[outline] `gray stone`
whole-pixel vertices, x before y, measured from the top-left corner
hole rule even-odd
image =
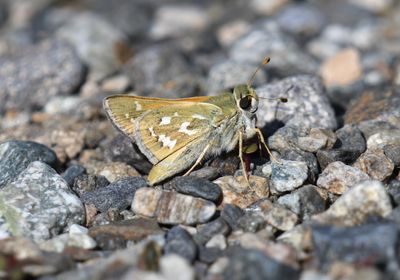
[[[304,183],[308,176],[308,168],[306,162],[290,161],[280,159],[279,162],[272,162],[272,172],[270,181],[271,193],[281,193],[294,190],[299,187]]]
[[[221,212],[221,216],[228,224],[232,229],[233,230],[239,229],[238,228],[238,220],[245,214],[243,210],[239,207],[235,205],[231,204],[225,204]]]
[[[318,191],[317,187],[311,185],[307,185],[300,188],[289,194],[282,196],[278,198],[277,203],[284,206],[299,216],[303,220],[307,220],[313,215],[324,211],[326,202],[325,201]]]
[[[316,128],[311,128],[308,136],[299,137],[297,140],[297,146],[304,151],[313,153],[323,148],[328,148],[328,149],[332,148],[335,143],[337,139],[336,135],[332,131],[324,129]]]
[[[80,57],[89,67],[95,77],[101,78],[108,74],[110,74],[119,68],[122,63],[118,48],[123,48],[125,43],[125,37],[121,32],[102,18],[93,13],[86,13],[76,14],[69,18],[66,23],[59,28],[56,33],[57,37],[67,41],[73,45],[77,51]]]
[[[305,127],[316,127],[328,129],[335,129],[337,125],[335,115],[325,92],[322,82],[318,77],[309,75],[300,75],[286,78],[276,82],[256,88],[257,93],[260,97],[275,98],[284,97],[288,99],[288,103],[279,104],[275,101],[265,100],[261,101],[259,107],[258,115],[260,128],[273,121],[279,121],[284,122],[286,126]]]
[[[48,164],[53,167],[55,167],[57,163],[57,157],[55,153],[49,148],[41,144],[33,142],[27,141],[12,140],[0,143],[0,188],[4,186],[8,183],[15,179],[29,164],[35,161],[41,161]]]
[[[81,174],[75,178],[74,179],[73,185],[71,187],[74,192],[80,197],[85,193],[88,192],[93,192],[93,191],[101,189],[109,185],[111,183],[103,176],[89,175],[85,174]]]
[[[216,184],[204,179],[199,178],[192,176],[185,176],[183,177],[179,177],[175,178],[170,182],[166,184],[165,188],[171,188],[175,190],[180,193],[202,198],[217,203],[220,198],[221,198],[222,192],[221,188]]]
[[[203,225],[198,226],[198,232],[194,237],[197,243],[202,244],[202,245],[209,241],[213,236],[220,234],[224,235],[228,235],[231,231],[231,229],[224,219],[220,218],[210,222]]]
[[[383,149],[376,148],[374,149],[367,149],[367,151],[361,155],[353,165],[355,167],[361,170],[367,174],[373,179],[377,180],[382,181],[391,176],[394,170],[394,164],[385,154]]]
[[[84,73],[83,65],[72,47],[64,42],[58,41],[45,41],[39,45],[28,48],[14,55],[5,55],[0,57],[0,98],[2,101],[0,104],[0,112],[7,110],[22,110],[29,111],[33,109],[42,107],[47,103],[49,98],[58,95],[67,95],[73,93],[80,84],[82,80]]]
[[[120,211],[127,209],[131,204],[136,191],[139,189],[147,186],[147,183],[145,179],[141,177],[129,177],[127,178],[120,179],[112,183],[106,187],[95,190],[90,192],[86,192],[82,194],[81,199],[83,203],[87,204],[91,204],[95,205],[97,209],[101,212],[105,212],[111,208],[114,208]]]
[[[240,62],[232,60],[227,60],[214,65],[209,72],[207,84],[208,84],[208,94],[214,94],[226,89],[231,88],[239,84],[243,84],[247,83],[254,72],[257,64],[248,63],[244,62]],[[263,72],[259,71],[254,80],[253,85],[258,85],[262,84],[266,82],[266,78]]]
[[[146,217],[156,218],[159,223],[166,224],[184,224],[188,225],[192,224],[205,223],[213,216],[216,210],[215,204],[206,200],[172,192],[157,190],[149,188],[142,188],[137,190],[134,197],[131,208],[138,215],[142,215]]]
[[[28,236],[37,241],[46,240],[64,231],[70,225],[76,223],[80,224],[84,222],[84,208],[80,200],[72,192],[68,187],[67,183],[50,167],[44,163],[36,161],[32,163],[19,175],[15,181],[5,186],[0,193],[0,215],[5,218],[7,226],[14,236]]]
[[[391,213],[392,209],[390,198],[382,184],[378,181],[365,181],[356,185],[346,192],[332,204],[330,208],[324,212],[316,215],[312,219],[324,224],[333,224],[339,226],[352,226],[362,224],[371,216],[386,217]]]
[[[268,280],[277,279],[294,280],[299,278],[299,272],[290,266],[278,262],[263,254],[261,251],[252,249],[250,250],[237,247],[232,250],[228,256],[229,258],[229,263],[224,272],[223,277],[224,280],[237,280],[241,279]]]
[[[176,47],[169,45],[160,45],[147,48],[135,54],[133,58],[127,62],[124,69],[132,84],[139,95],[149,96],[156,96],[166,98],[188,97],[196,93],[199,86],[198,75],[188,63],[185,59],[180,51]]]
[[[329,164],[323,171],[320,175],[317,181],[317,186],[321,188],[325,189],[332,193],[337,194],[342,194],[360,182],[366,181],[370,178],[367,174],[357,168],[349,166],[339,161]]]
[[[72,165],[66,169],[63,175],[63,178],[67,183],[70,187],[72,187],[74,183],[75,179],[81,175],[83,175],[86,173],[86,169],[83,166],[79,165]]]
[[[175,254],[179,255],[184,258],[189,262],[192,263],[195,259],[197,255],[197,247],[190,234],[185,230],[178,226],[176,226],[167,232],[166,243],[163,249],[165,254]]]

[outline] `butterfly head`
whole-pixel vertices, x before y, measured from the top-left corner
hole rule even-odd
[[[255,91],[252,87],[247,84],[242,84],[244,85],[239,85],[237,86],[233,89],[233,93],[238,109],[245,113],[249,114],[247,113],[253,114],[257,111],[258,107],[259,100],[257,95]]]

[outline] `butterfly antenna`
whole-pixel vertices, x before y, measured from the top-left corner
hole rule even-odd
[[[256,69],[250,78],[247,84],[250,87],[252,84],[255,77],[258,72],[262,67],[270,62],[270,57],[265,57],[262,62]]]

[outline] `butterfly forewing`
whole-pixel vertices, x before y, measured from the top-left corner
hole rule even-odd
[[[208,139],[207,135],[209,135],[214,126],[216,126],[222,115],[221,109],[213,104],[188,102],[185,101],[178,104],[148,111],[136,120],[134,134],[135,140],[141,150],[150,160],[154,165],[176,152],[187,146],[200,138],[204,139]]]

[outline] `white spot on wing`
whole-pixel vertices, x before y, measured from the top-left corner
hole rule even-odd
[[[142,108],[141,104],[137,101],[134,102],[136,106],[136,111],[141,111],[142,109]]]
[[[129,119],[127,118],[129,118],[129,114],[127,112],[125,115],[125,118]]]
[[[163,133],[162,135],[159,135],[159,137],[158,141],[163,143],[163,147],[168,147],[169,149],[173,149],[176,144],[177,140],[175,140],[177,139],[173,140],[172,141],[170,137],[166,137]]]
[[[204,119],[202,120],[207,119],[205,116],[198,114],[193,114],[192,117],[196,119]]]
[[[190,136],[191,135],[196,134],[197,132],[193,130],[189,130],[188,127],[190,124],[190,122],[183,122],[180,127],[178,131],[179,132],[184,133]]]
[[[156,137],[157,136],[154,131],[153,127],[149,127],[148,129],[152,137]]]
[[[171,117],[163,117],[162,116],[161,121],[159,125],[166,125],[170,124],[171,120]]]
[[[173,116],[178,117],[179,115],[176,111]]]

